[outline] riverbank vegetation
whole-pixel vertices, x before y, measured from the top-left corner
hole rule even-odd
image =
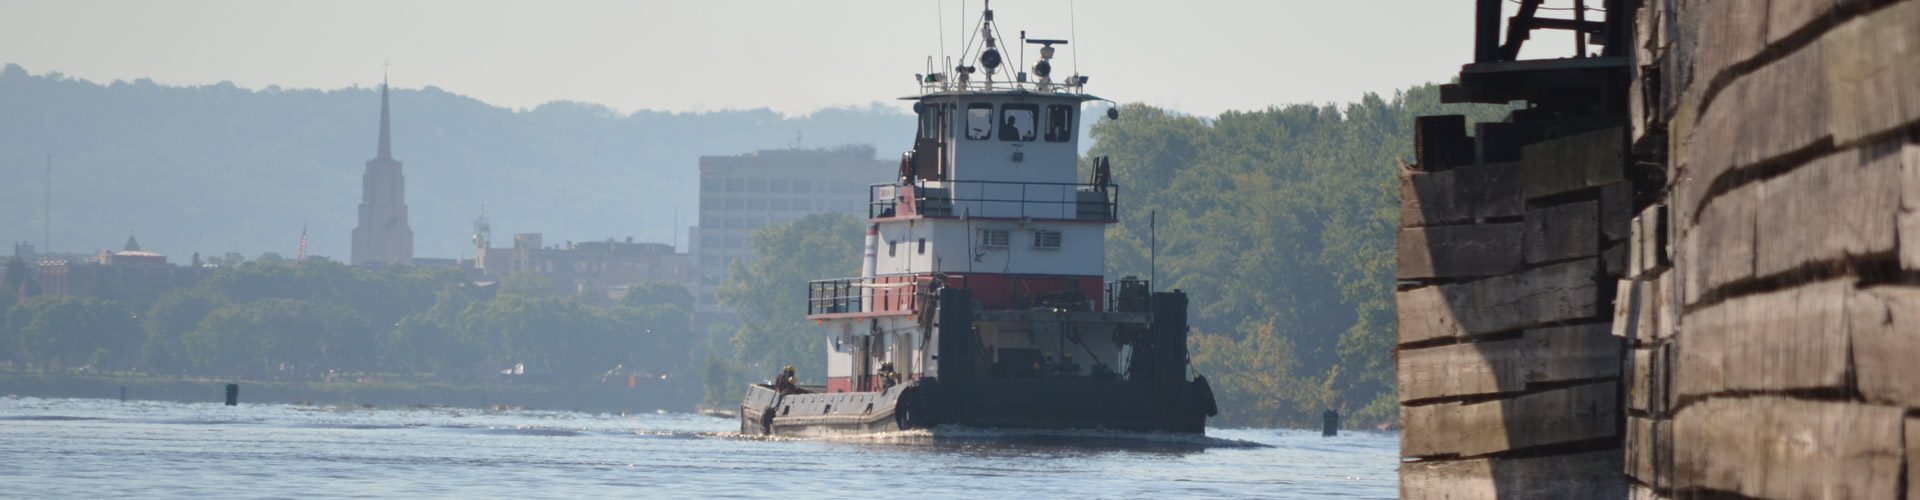
[[[275,263],[255,261],[219,270],[193,287],[115,300],[43,294],[6,302],[0,312],[0,359],[14,368],[56,372],[138,372],[172,376],[241,377],[258,380],[326,380],[351,372],[365,378],[472,381],[502,378],[500,371],[513,368],[520,379],[586,384],[610,372],[624,383],[629,375],[691,378],[690,294],[678,283],[643,283],[613,307],[600,307],[583,298],[559,295],[552,284],[535,275],[510,275],[497,284],[483,287],[458,270],[397,269],[369,271],[327,260]],[[19,289],[27,279],[16,262],[8,274],[11,289]]]

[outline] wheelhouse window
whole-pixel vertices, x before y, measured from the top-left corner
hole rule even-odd
[[[1038,109],[1036,105],[1028,104],[1007,104],[1002,107],[1001,117],[999,125],[999,139],[1003,141],[1013,141],[1026,142],[1035,140],[1037,132],[1037,117]]]
[[[1074,128],[1073,123],[1073,107],[1065,105],[1050,105],[1047,107],[1045,140],[1049,142],[1068,142],[1072,137]]]
[[[946,105],[928,105],[923,107],[920,116],[920,137],[926,139],[939,139],[940,126],[946,116]]]
[[[982,140],[990,138],[994,127],[993,118],[993,105],[986,103],[974,103],[968,105],[967,114],[967,138],[973,140]]]

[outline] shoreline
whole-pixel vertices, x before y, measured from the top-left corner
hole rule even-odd
[[[702,395],[701,388],[661,383],[636,388],[608,385],[460,384],[440,382],[313,382],[258,380],[221,380],[159,376],[42,374],[0,371],[0,394],[47,398],[82,398],[121,399],[134,400],[152,400],[182,402],[224,402],[226,383],[240,384],[239,403],[255,403],[374,406],[379,407],[439,406],[482,409],[521,408],[613,413],[649,413],[659,411],[693,412]]]

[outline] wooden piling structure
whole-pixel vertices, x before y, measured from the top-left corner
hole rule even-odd
[[[1497,36],[1479,33],[1476,59],[1442,95],[1451,102],[1530,102],[1503,124],[1473,124],[1474,163],[1459,163],[1447,147],[1457,127],[1440,119],[1402,175],[1397,359],[1404,425],[1401,496],[1413,498],[1851,498],[1920,500],[1920,0],[1609,0],[1604,40],[1626,40],[1595,58],[1515,62]],[[1567,86],[1588,81],[1591,92]]]

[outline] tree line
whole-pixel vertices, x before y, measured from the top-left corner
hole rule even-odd
[[[385,374],[448,380],[472,380],[518,364],[563,381],[583,381],[608,372],[647,374],[688,373],[694,339],[689,333],[693,297],[678,283],[653,282],[636,285],[617,305],[602,308],[583,298],[559,295],[543,276],[513,274],[492,287],[474,283],[466,273],[450,269],[397,269],[369,271],[330,261],[250,262],[219,270],[192,287],[118,300],[24,293],[37,288],[17,259],[9,262],[6,283],[13,295],[0,310],[0,359],[22,369],[136,372],[164,375],[235,376],[259,379],[316,379],[332,373]]]

